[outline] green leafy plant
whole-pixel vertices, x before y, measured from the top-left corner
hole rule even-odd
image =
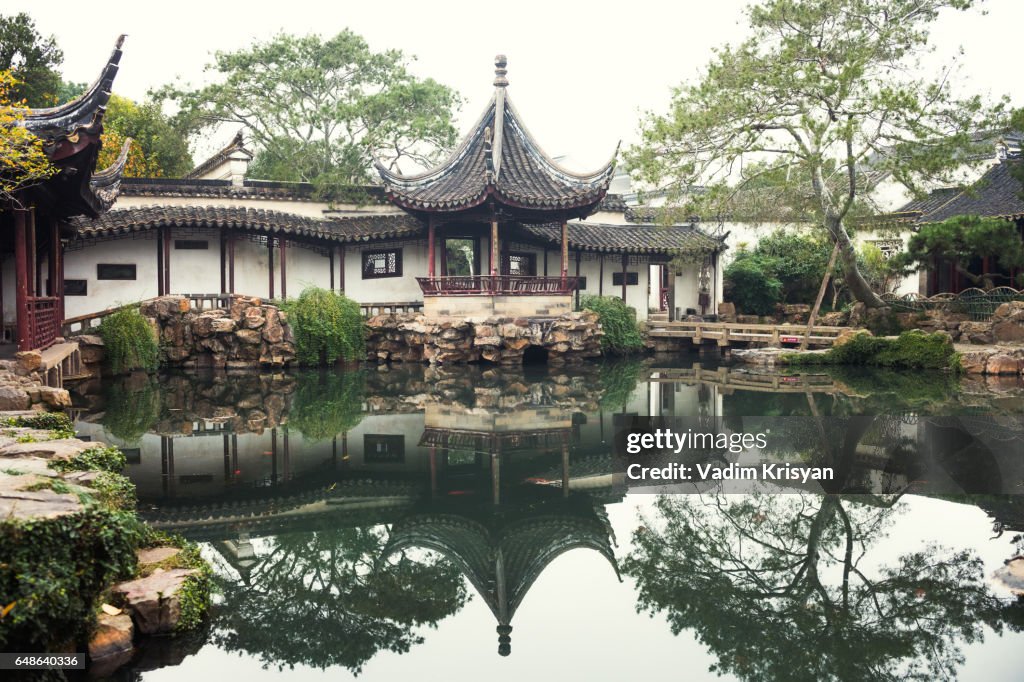
[[[643,338],[637,323],[635,309],[626,305],[621,299],[613,297],[583,296],[580,302],[580,308],[590,310],[597,314],[604,333],[601,339],[602,350],[606,353],[625,355],[641,351],[644,345]]]
[[[777,304],[782,300],[782,282],[775,276],[773,263],[768,259],[752,253],[741,253],[734,261],[727,266],[723,274],[725,295],[727,299],[735,303],[739,311],[745,314],[760,315],[768,315],[773,313]]]
[[[296,356],[300,364],[315,365],[334,362],[341,358],[348,361],[364,359],[365,355],[365,329],[358,303],[341,294],[316,287],[308,287],[296,298],[282,302],[281,307],[286,313],[295,337]]]
[[[96,446],[83,451],[76,456],[66,460],[51,460],[48,467],[63,473],[73,471],[104,471],[114,473],[120,473],[126,465],[125,455],[116,447],[100,447]]]
[[[125,307],[105,317],[97,330],[103,340],[106,362],[114,375],[137,369],[154,372],[159,366],[159,346],[154,332],[148,321],[143,317],[137,308]]]
[[[161,410],[161,392],[156,377],[147,377],[147,381],[140,387],[133,382],[131,389],[122,382],[116,382],[108,386],[105,397],[105,406],[102,422],[105,431],[117,438],[129,443],[137,443],[142,436],[147,433],[160,416]]]
[[[44,412],[36,415],[11,417],[3,420],[2,424],[6,426],[28,428],[40,430],[49,430],[53,439],[71,438],[75,435],[73,422],[66,414],[57,412]]]

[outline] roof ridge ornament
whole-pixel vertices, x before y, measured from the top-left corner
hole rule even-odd
[[[507,87],[509,83],[507,77],[507,57],[503,54],[498,54],[495,58],[495,73],[494,86],[501,88]]]

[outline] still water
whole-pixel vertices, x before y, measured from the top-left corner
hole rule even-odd
[[[198,541],[215,570],[219,594],[208,628],[187,639],[148,641],[121,679],[293,679],[602,680],[1018,680],[1024,678],[1024,608],[996,572],[1024,550],[1023,490],[1024,388],[1014,384],[959,381],[939,373],[840,373],[778,377],[719,367],[620,362],[532,372],[466,367],[442,370],[413,366],[341,372],[133,377],[107,385],[78,414],[79,433],[122,446],[138,491],[140,515],[153,525]],[[825,456],[842,471],[842,485],[828,492],[778,484],[758,485],[742,496],[704,485],[696,495],[656,495],[628,484],[615,457],[615,433],[637,415],[717,418],[732,426],[767,417],[807,418],[815,428],[796,428],[781,446],[805,457]]]

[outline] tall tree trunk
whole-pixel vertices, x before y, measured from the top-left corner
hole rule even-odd
[[[847,231],[841,220],[837,219],[828,220],[828,228],[834,243],[838,246],[843,264],[843,279],[852,296],[869,308],[877,308],[884,307],[885,303],[872,289],[859,270],[856,251]]]

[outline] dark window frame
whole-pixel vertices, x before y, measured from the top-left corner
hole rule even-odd
[[[634,286],[639,285],[639,271],[626,271],[626,286]],[[612,273],[612,286],[622,286],[622,271]]]
[[[363,458],[365,463],[372,464],[401,464],[405,462],[405,436],[400,434],[364,434],[363,445]],[[387,450],[382,453],[377,450],[377,444],[383,444]]]
[[[175,250],[209,250],[209,240],[191,239],[176,239],[174,243],[175,245]]]
[[[88,296],[88,279],[64,279],[63,282],[65,296]],[[71,282],[76,283],[69,288],[68,284]],[[78,283],[80,283],[80,291],[76,290],[78,287]]]
[[[521,251],[512,251],[505,254],[503,266],[505,273],[512,276],[537,276],[537,253]],[[515,258],[521,263],[527,263],[529,272],[522,272],[512,273],[512,263]]]
[[[577,279],[577,284],[576,291],[582,291],[586,290],[587,286],[587,276],[578,276]]]
[[[363,251],[361,261],[362,279],[378,279],[398,277],[402,277],[403,271],[403,248],[394,248],[392,249],[379,249]],[[368,272],[368,267],[370,260],[380,255],[384,255],[386,260],[392,254],[394,254],[395,262],[393,271],[380,272]]]
[[[116,281],[135,281],[138,279],[137,274],[137,264],[133,263],[97,263],[97,280]],[[131,276],[104,276],[103,268],[131,268]]]

